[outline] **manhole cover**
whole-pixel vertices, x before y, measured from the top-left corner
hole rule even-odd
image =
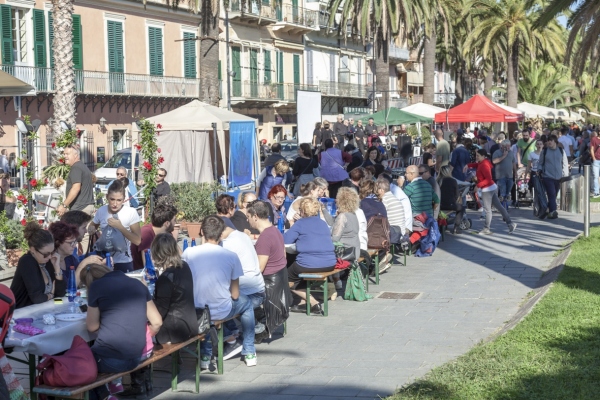
[[[382,292],[378,297],[377,295],[378,298],[383,299],[405,299],[410,300],[415,299],[422,293],[412,293],[392,292]]]

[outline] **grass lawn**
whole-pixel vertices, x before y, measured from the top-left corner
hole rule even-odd
[[[590,198],[590,202],[600,202],[600,198]]]
[[[471,351],[455,360],[433,370],[421,380],[402,388],[386,400],[426,399],[600,399],[600,228],[592,228],[590,238],[581,238],[573,244],[572,251],[558,280],[527,317],[511,331],[489,343],[476,346]]]

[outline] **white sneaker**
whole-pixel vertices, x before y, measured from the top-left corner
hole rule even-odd
[[[489,228],[484,228],[477,234],[482,235],[491,235],[492,233]]]
[[[256,366],[257,364],[257,358],[256,354],[248,354],[250,355],[245,355],[245,362],[248,367]]]
[[[207,355],[202,355],[201,357],[200,364],[200,368],[203,370],[209,369],[210,365],[210,357],[206,356]]]

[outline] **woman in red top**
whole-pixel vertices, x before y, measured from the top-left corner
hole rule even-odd
[[[481,189],[483,206],[486,214],[484,227],[478,234],[487,235],[492,234],[490,228],[492,217],[492,205],[501,213],[504,220],[508,226],[509,234],[512,234],[518,224],[512,222],[510,217],[507,211],[500,203],[497,193],[498,188],[492,178],[492,164],[488,157],[488,152],[484,149],[478,149],[476,155],[476,163],[467,164],[467,168],[476,168],[477,187]]]

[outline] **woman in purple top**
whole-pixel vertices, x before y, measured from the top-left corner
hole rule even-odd
[[[300,286],[307,283],[298,274],[305,273],[330,272],[335,268],[336,258],[331,233],[328,226],[318,215],[321,208],[319,201],[311,197],[307,197],[300,200],[299,210],[301,217],[284,235],[284,244],[296,244],[296,249],[298,253],[296,260],[288,268],[288,277],[290,282],[294,283],[292,292],[303,300],[300,304],[291,307],[290,311],[297,312],[305,312],[305,300],[310,302],[312,312],[321,313],[322,309],[320,304],[313,298],[307,299],[304,292]]]

